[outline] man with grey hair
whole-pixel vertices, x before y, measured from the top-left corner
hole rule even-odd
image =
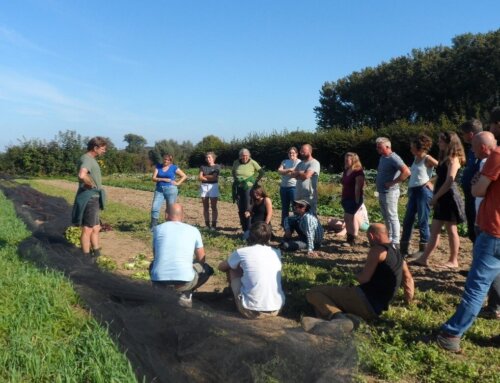
[[[383,137],[376,138],[376,148],[380,156],[376,179],[376,186],[378,194],[379,204],[384,221],[389,233],[390,239],[394,246],[399,247],[400,237],[400,224],[398,214],[398,202],[400,194],[399,184],[406,180],[410,175],[410,170],[400,157],[396,153],[392,151],[390,139]]]
[[[318,187],[318,182],[320,171],[320,163],[312,155],[313,150],[311,144],[305,144],[301,146],[300,152],[300,156],[302,160],[295,168],[295,169],[291,174],[291,176],[297,179],[295,197],[296,200],[306,200],[310,206],[310,213],[315,216],[317,215]]]

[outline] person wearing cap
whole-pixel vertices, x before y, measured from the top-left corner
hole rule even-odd
[[[320,247],[323,239],[323,229],[317,217],[310,212],[311,206],[307,200],[295,200],[293,206],[295,215],[287,217],[284,221],[284,227],[285,233],[283,242],[281,244],[281,248],[286,251],[294,251],[307,249],[309,255],[314,255],[314,251]],[[292,240],[292,232],[297,232],[298,238]]]

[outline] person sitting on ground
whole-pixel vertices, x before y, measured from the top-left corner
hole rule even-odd
[[[281,284],[281,254],[279,250],[272,248],[268,245],[271,238],[271,226],[263,222],[252,223],[250,228],[249,239],[250,246],[241,248],[232,253],[226,261],[221,262],[218,267],[220,271],[227,273],[229,282],[234,295],[237,308],[243,317],[250,319],[259,319],[277,315],[284,304],[285,298]]]
[[[283,242],[281,243],[281,247],[283,250],[290,251],[302,250],[307,249],[309,256],[315,256],[314,250],[317,250],[321,245],[323,238],[323,229],[317,217],[310,212],[311,207],[308,201],[304,200],[296,200],[293,205],[294,209],[294,215],[287,217],[284,221],[284,227],[285,233]],[[292,235],[294,231],[297,232],[298,238],[296,239],[292,239]]]
[[[272,203],[271,199],[267,195],[267,194],[262,186],[258,185],[251,189],[250,196],[251,200],[250,205],[250,209],[245,212],[245,217],[250,219],[251,224],[258,222],[263,222],[271,226],[271,221],[273,212]],[[248,239],[249,231],[248,229],[244,234],[244,240]]]
[[[166,213],[167,221],[153,228],[153,248],[154,258],[150,270],[150,275],[152,283],[155,288],[173,288],[179,295],[179,305],[186,307],[192,307],[192,292],[204,284],[213,273],[213,269],[205,262],[205,253],[200,232],[197,228],[183,222],[184,215],[182,205],[178,203],[173,203],[170,208],[170,213]]]
[[[316,315],[320,318],[302,317],[302,325],[305,330],[315,333],[319,330],[328,329],[332,331],[341,327],[346,331],[352,330],[354,324],[346,325],[346,320],[355,317],[345,314],[353,314],[367,321],[376,319],[382,312],[388,309],[390,303],[393,299],[402,284],[404,291],[405,300],[408,304],[413,299],[414,291],[414,282],[411,274],[399,251],[391,243],[386,226],[379,223],[370,225],[367,234],[370,247],[365,265],[361,272],[355,276],[360,285],[355,287],[331,286],[315,286],[306,293],[306,299],[314,308]],[[318,329],[312,330],[318,325]]]
[[[328,231],[332,231],[335,235],[340,237],[345,236],[347,232],[346,227],[345,221],[342,219],[333,218],[329,218],[327,222],[326,229]],[[365,232],[369,229],[369,219],[367,209],[363,202],[354,216],[360,231]]]

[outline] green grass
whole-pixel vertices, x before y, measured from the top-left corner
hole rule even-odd
[[[427,341],[433,338],[433,332],[441,326],[454,311],[461,297],[443,292],[416,290],[416,303],[408,307],[404,305],[401,291],[388,312],[384,313],[380,321],[369,325],[362,325],[356,334],[358,346],[360,369],[359,381],[378,379],[393,382],[500,382],[500,351],[487,343],[490,338],[500,333],[500,321],[489,321],[479,318],[466,334],[462,344],[466,354],[456,355],[442,351],[432,342]],[[330,262],[318,260],[309,260],[286,253],[283,256],[283,284],[287,299],[284,315],[297,318],[304,314],[312,314],[310,306],[305,301],[304,294],[312,286],[319,284],[343,285],[354,283],[354,277],[349,268],[333,267]],[[201,228],[203,239],[208,252],[215,248],[224,259],[229,253],[243,244],[239,239],[234,239]],[[134,216],[135,212],[129,212],[128,207],[120,205],[116,207],[119,213],[113,218],[126,217],[123,222],[131,227],[131,234],[142,230],[140,226],[132,223],[129,217]],[[373,193],[373,184],[368,185],[366,202],[369,210],[377,211],[378,205]],[[324,185],[324,198],[328,198],[329,193],[339,193],[339,185]],[[61,195],[61,190],[50,190],[51,195]],[[401,205],[407,204],[404,196],[400,201]],[[223,275],[215,275],[222,281]],[[40,187],[34,181],[33,186]],[[139,274],[137,278],[145,277]],[[198,182],[192,181],[193,186]]]
[[[80,300],[65,277],[59,273],[47,270],[40,270],[29,263],[20,259],[17,254],[17,245],[31,235],[16,217],[12,205],[4,196],[0,194],[0,281],[0,359],[0,382],[136,382],[131,365],[111,339],[106,329],[101,326],[82,308]],[[31,249],[36,252],[43,249]]]

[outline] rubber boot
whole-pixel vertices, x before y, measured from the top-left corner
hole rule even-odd
[[[417,252],[413,253],[410,255],[407,256],[410,257],[413,259],[420,258],[418,257],[422,256],[425,250],[427,243],[419,243],[419,250]]]

